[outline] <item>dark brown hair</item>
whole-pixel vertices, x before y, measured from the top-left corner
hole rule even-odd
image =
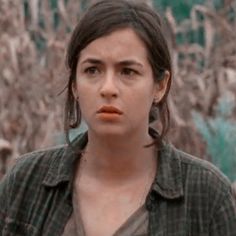
[[[67,89],[67,98],[65,108],[65,118],[64,125],[67,142],[70,144],[69,137],[69,129],[79,127],[81,120],[81,114],[79,104],[73,95],[72,88],[76,78],[76,71],[77,65],[81,51],[90,43],[94,40],[110,33],[118,29],[129,27],[133,29],[145,44],[148,52],[148,59],[152,68],[155,82],[161,81],[164,77],[165,71],[170,71],[170,77],[165,94],[161,101],[157,104],[153,104],[149,116],[149,123],[157,119],[160,121],[161,125],[160,137],[157,143],[166,135],[169,127],[169,111],[167,103],[167,97],[170,88],[172,72],[170,55],[166,41],[162,31],[161,20],[157,12],[148,5],[139,1],[123,0],[100,0],[89,7],[84,14],[77,25],[74,30],[68,46],[66,63],[69,70],[69,79]]]

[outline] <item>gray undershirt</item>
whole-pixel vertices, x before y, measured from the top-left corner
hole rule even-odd
[[[148,212],[144,204],[133,213],[115,232],[112,236],[147,236],[148,234]],[[66,225],[65,226],[62,236],[86,236],[85,233],[80,213],[79,206],[77,203],[76,198],[76,191],[73,191],[73,211]]]

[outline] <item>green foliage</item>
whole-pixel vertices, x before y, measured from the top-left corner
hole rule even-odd
[[[204,0],[180,0],[182,1],[176,0],[153,0],[154,4],[157,8],[161,10],[165,10],[167,7],[171,7],[173,11],[175,17],[178,22],[190,17],[190,13],[193,6],[193,5],[197,4],[201,4],[204,3]]]
[[[206,1],[202,0],[153,0],[155,6],[162,11],[169,7],[173,10],[173,13],[177,21],[178,22],[179,22],[187,18],[190,18],[190,14],[191,10],[194,5],[202,4],[206,4]],[[223,1],[221,0],[213,0],[214,7],[217,9],[221,7],[222,7]]]
[[[207,145],[207,151],[211,158],[213,163],[220,168],[223,173],[228,176],[231,181],[236,181],[236,122],[231,120],[230,119],[234,107],[234,103],[225,97],[223,97],[219,102],[216,111],[216,117],[212,118],[204,119],[201,114],[194,112],[193,115],[194,122],[203,139]]]
[[[167,8],[167,7],[171,8],[174,16],[177,23],[183,22],[183,21],[191,18],[191,12],[195,4],[196,5],[206,5],[206,1],[202,0],[153,0],[155,8],[156,7],[162,14]],[[178,44],[193,43],[197,43],[201,45],[205,45],[205,37],[204,28],[200,27],[196,29],[188,29],[190,30],[184,33],[178,33],[176,37],[176,41]],[[212,2],[214,6],[216,9],[220,9],[222,7],[223,1],[221,0],[213,0]],[[203,15],[199,13],[196,18],[200,21],[204,19]],[[230,15],[230,11],[228,16],[234,19],[234,10]]]

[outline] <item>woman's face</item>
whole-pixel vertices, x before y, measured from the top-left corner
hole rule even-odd
[[[129,28],[117,30],[108,35],[99,38],[93,41],[89,44],[81,51],[77,67],[76,82],[74,86],[74,95],[78,97],[79,104],[81,109],[81,113],[88,126],[89,130],[101,135],[128,135],[134,132],[142,131],[147,131],[148,127],[149,113],[155,96],[159,101],[165,92],[165,86],[160,86],[154,82],[153,74],[151,66],[148,61],[148,53],[145,45],[135,32]]]

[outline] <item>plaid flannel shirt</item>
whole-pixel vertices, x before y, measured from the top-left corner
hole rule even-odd
[[[166,144],[158,152],[157,156],[158,160],[158,165],[157,174],[146,200],[146,206],[149,213],[149,222],[148,231],[150,236],[236,236],[236,204],[232,194],[232,190],[229,181],[209,162],[198,159],[180,151],[170,145]],[[72,205],[73,176],[75,164],[79,159],[79,155],[74,153],[71,149],[66,146],[62,146],[42,151],[38,151],[24,155],[0,183],[0,235],[5,236],[57,236],[61,235],[66,224],[73,210]],[[83,150],[87,142],[87,135],[85,134],[80,136],[76,142],[76,146]],[[149,130],[152,136],[158,135],[154,130]]]

